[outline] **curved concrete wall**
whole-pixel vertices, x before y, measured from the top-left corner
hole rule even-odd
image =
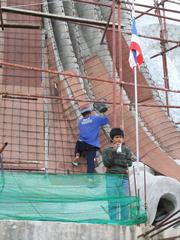
[[[144,204],[144,202],[146,198],[146,202],[148,217],[148,223],[151,224],[155,222],[161,221],[172,214],[176,212],[180,209],[180,183],[177,181],[175,179],[163,176],[155,176],[153,172],[146,167],[146,192],[145,194],[144,187],[144,165],[141,163],[138,164],[136,163],[133,164],[135,170],[137,189],[139,186],[140,192],[140,197]],[[131,166],[130,171],[130,184],[131,194],[133,195],[135,194],[133,170]],[[173,218],[180,217],[180,213],[176,214]],[[139,174],[138,176],[138,172],[139,170]]]

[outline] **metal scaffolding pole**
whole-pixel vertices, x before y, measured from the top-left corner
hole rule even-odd
[[[116,19],[116,0],[113,0],[112,3],[112,20],[113,24],[112,31],[112,44],[113,42],[112,51],[112,72],[113,88],[113,127],[117,127],[117,122],[116,105],[116,99],[117,93],[116,95],[117,90],[116,75],[116,45],[116,33],[115,29]]]
[[[166,21],[164,17],[163,19],[159,18],[158,18],[160,26],[160,36],[161,40],[160,41],[160,45],[162,53],[162,62],[163,66],[164,84],[165,88],[169,89],[169,83],[168,68],[167,64],[166,49],[166,44],[167,34]],[[168,92],[165,92],[166,105],[170,105],[169,104]],[[159,9],[157,4],[156,13],[159,15],[161,15],[161,11]],[[169,117],[169,108],[167,108],[167,113]],[[165,17],[165,13],[163,10],[163,16]],[[158,1],[154,0],[155,5],[157,2]],[[162,4],[162,7],[164,7],[164,1]]]
[[[122,40],[121,23],[121,5],[120,0],[118,2],[118,53],[119,51],[118,58],[118,69],[120,80],[121,83],[123,81],[123,77],[122,62]],[[124,114],[123,97],[123,86],[122,84],[118,85],[120,86],[120,104],[121,108],[120,106],[121,120],[120,125],[123,130],[124,128]]]
[[[0,2],[0,18],[1,26],[2,30],[4,30],[4,26],[2,13],[1,0]]]

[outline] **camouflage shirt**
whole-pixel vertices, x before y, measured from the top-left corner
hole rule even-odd
[[[102,155],[104,165],[107,169],[107,173],[111,173],[122,174],[127,173],[127,170],[129,166],[131,166],[133,161],[136,161],[136,157],[134,155],[125,144],[122,144],[122,148],[120,153],[117,153],[116,149],[115,149],[112,147],[107,148],[103,150]]]

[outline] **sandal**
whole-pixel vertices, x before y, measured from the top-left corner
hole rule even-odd
[[[79,165],[79,162],[72,162],[72,165],[76,167],[80,166]]]

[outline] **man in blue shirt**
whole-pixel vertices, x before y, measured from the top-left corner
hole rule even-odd
[[[91,106],[85,106],[81,108],[82,119],[81,117],[78,123],[79,134],[79,138],[77,142],[76,141],[75,154],[75,160],[72,164],[76,166],[78,165],[79,156],[80,157],[83,152],[87,161],[87,173],[94,173],[95,163],[94,165],[94,160],[96,156],[96,152],[100,147],[99,138],[99,134],[100,128],[109,122],[107,117],[103,115],[93,115]]]

